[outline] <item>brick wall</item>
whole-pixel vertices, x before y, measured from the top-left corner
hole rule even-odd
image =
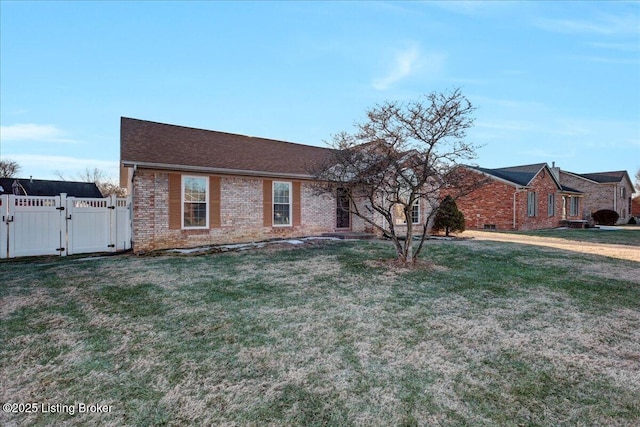
[[[141,252],[159,249],[257,241],[278,238],[301,237],[335,231],[335,198],[327,195],[322,196],[314,195],[311,182],[301,181],[301,222],[299,226],[276,227],[265,227],[263,219],[263,182],[262,178],[246,177],[222,176],[220,183],[220,211],[221,227],[206,229],[169,229],[169,173],[162,171],[138,169],[134,180],[133,191],[134,205],[133,228],[134,252]]]
[[[509,230],[513,229],[513,199],[515,190],[514,186],[494,180],[490,180],[485,184],[471,193],[460,198],[456,202],[459,210],[463,212],[465,219],[467,229],[482,229],[486,227],[494,227],[498,230]]]

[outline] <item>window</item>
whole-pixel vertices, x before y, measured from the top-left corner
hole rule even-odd
[[[419,224],[420,222],[420,199],[417,199],[413,204],[412,206],[411,213],[412,224]]]
[[[182,186],[183,228],[208,228],[208,179],[205,177],[183,176]]]
[[[555,215],[555,194],[549,194],[548,197],[548,206],[547,204],[548,212],[548,216],[551,217]]]
[[[350,228],[350,208],[349,194],[347,189],[343,188],[338,188],[336,194],[336,228]]]
[[[527,213],[529,217],[533,217],[537,216],[537,194],[534,192],[528,192],[527,195],[528,196],[527,203]]]
[[[578,197],[570,197],[570,216],[578,216],[579,214],[579,206],[580,198]]]
[[[404,211],[404,205],[399,203],[393,206],[393,216],[395,219],[395,225],[403,225],[407,224],[406,217]],[[412,224],[420,224],[420,200],[418,199],[412,204],[410,212]]]
[[[291,225],[291,183],[285,182],[273,182],[273,226],[286,226]]]

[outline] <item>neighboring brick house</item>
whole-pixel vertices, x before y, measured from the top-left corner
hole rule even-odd
[[[640,196],[638,196],[632,199],[632,210],[631,212],[633,217],[640,218]]]
[[[369,231],[362,220],[342,212],[338,207],[345,198],[318,194],[314,190],[314,182],[309,170],[314,163],[320,162],[332,153],[330,149],[128,118],[121,118],[121,186],[126,187],[133,198],[132,233],[134,252],[140,252],[158,249],[265,240],[272,238],[300,237],[344,230],[359,232]]]
[[[582,219],[582,194],[578,191],[561,185],[546,163],[493,169],[465,166],[471,180],[480,183],[479,187],[470,193],[458,198],[456,202],[465,217],[467,229],[524,230],[551,228]]]
[[[599,210],[606,209],[616,211],[620,217],[618,223],[622,223],[626,224],[632,215],[632,197],[634,189],[631,179],[626,171],[601,172],[595,173],[579,174],[562,170],[555,168],[559,170],[560,181],[564,184],[581,191],[584,195],[584,219],[591,219],[591,215]]]

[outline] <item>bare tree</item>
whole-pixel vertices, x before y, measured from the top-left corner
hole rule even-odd
[[[367,121],[356,124],[356,132],[352,134],[343,132],[333,136],[333,155],[312,170],[313,176],[319,180],[318,192],[336,195],[338,191],[348,196],[349,202],[344,208],[393,241],[397,254],[397,262],[406,265],[414,264],[423,247],[430,221],[444,196],[445,190],[455,198],[471,191],[470,185],[459,167],[462,161],[475,158],[476,145],[465,142],[466,132],[473,124],[474,120],[471,116],[475,109],[467,99],[457,89],[446,93],[432,93],[408,102],[388,101],[367,110]],[[411,219],[413,206],[418,200],[428,207],[428,214],[416,231]],[[399,228],[393,219],[402,213],[406,221]],[[419,243],[414,248],[413,235],[419,236]]]
[[[640,194],[640,169],[636,171],[635,178],[635,186],[636,192],[639,192]]]
[[[10,160],[4,159],[6,160],[0,160],[0,178],[13,178],[17,175],[21,168],[17,162]]]
[[[126,196],[126,189],[120,187],[116,181],[108,177],[104,171],[98,168],[91,169],[87,168],[77,176],[77,181],[95,183],[104,198],[115,193],[118,197],[122,197]],[[56,171],[56,175],[62,180],[66,180],[64,176],[60,171]]]

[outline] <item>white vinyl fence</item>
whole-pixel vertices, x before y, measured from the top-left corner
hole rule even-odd
[[[74,198],[62,194],[58,196],[22,196],[6,195],[0,196],[0,211],[2,218],[0,225],[0,258],[9,258],[40,255],[58,255],[63,256],[82,253],[125,251],[131,248],[131,198],[117,198],[113,196],[106,198]]]

